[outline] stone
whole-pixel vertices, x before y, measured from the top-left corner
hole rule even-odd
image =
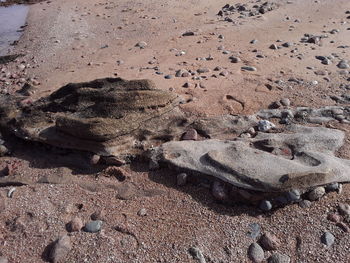
[[[303,200],[298,203],[301,208],[307,208],[311,207],[312,203],[311,201],[307,200]]]
[[[142,208],[136,213],[140,216],[146,216],[147,214],[147,210],[144,208]]]
[[[0,256],[0,263],[8,263],[8,259],[6,257],[2,256]]]
[[[97,165],[99,163],[100,159],[101,159],[99,155],[95,154],[91,157],[90,162],[92,165]]]
[[[290,105],[290,100],[287,98],[282,98],[280,101],[280,103],[284,106],[289,107]]]
[[[286,42],[282,44],[282,46],[287,48],[293,46],[293,43],[291,42]]]
[[[251,66],[242,66],[241,69],[243,71],[257,71],[257,69],[255,67]]]
[[[147,43],[143,41],[138,42],[135,46],[141,48],[139,49],[144,49],[147,45]]]
[[[259,41],[255,39],[254,39],[250,41],[250,44],[255,44]]]
[[[279,47],[275,44],[271,44],[269,48],[275,50],[279,49],[277,48]]]
[[[321,242],[328,247],[329,247],[333,245],[335,241],[335,238],[333,234],[327,231],[327,232],[324,233],[321,237]]]
[[[134,80],[128,81],[118,78],[105,78],[83,83],[69,84],[57,90],[48,96],[36,101],[31,105],[30,110],[18,106],[19,97],[15,96],[10,98],[0,97],[0,121],[8,131],[25,140],[36,141],[58,147],[91,152],[101,156],[105,161],[112,158],[120,160],[122,165],[131,157],[139,154],[159,143],[169,140],[169,136],[179,136],[184,127],[174,126],[174,120],[179,124],[185,117],[178,107],[181,99],[174,93],[156,89],[154,83],[148,80]],[[16,121],[10,121],[14,117]]]
[[[182,186],[186,185],[188,176],[186,173],[179,173],[181,174],[177,174],[177,186]]]
[[[253,138],[243,138],[233,141],[210,139],[202,141],[173,141],[164,143],[154,151],[156,158],[177,168],[194,172],[194,176],[209,175],[241,188],[265,192],[287,192],[296,189],[309,189],[335,182],[345,182],[350,180],[348,171],[350,167],[350,161],[336,157],[334,153],[344,144],[344,133],[338,130],[321,127],[306,127],[298,125],[290,125],[281,133],[259,133]],[[283,155],[274,155],[270,149],[284,148],[286,144],[292,147],[294,152],[299,152],[292,158],[287,158]],[[296,192],[290,192],[289,201],[295,202],[300,200],[300,191]]]
[[[198,134],[196,130],[194,129],[190,129],[183,134],[181,139],[184,140],[197,140],[198,138]]]
[[[204,256],[202,252],[199,248],[195,247],[191,247],[190,249],[189,247],[189,252],[192,257],[200,263],[206,263],[205,257]]]
[[[196,71],[200,74],[205,73],[207,73],[211,71],[207,68],[200,68]]]
[[[86,232],[95,233],[100,231],[102,227],[103,222],[100,220],[94,220],[96,221],[91,221],[86,224],[84,228],[84,229]]]
[[[315,201],[319,199],[325,195],[325,188],[320,186],[321,187],[318,187],[314,189],[310,192],[309,191],[308,197],[310,201]]]
[[[71,232],[76,232],[80,231],[83,227],[83,223],[81,219],[78,217],[73,218],[71,221],[70,221],[68,225],[70,233]]]
[[[264,249],[269,251],[272,250],[277,250],[280,246],[281,244],[279,239],[274,234],[267,232],[260,238],[259,242]]]
[[[249,229],[250,227],[248,234],[251,238],[256,239],[260,234],[261,230],[261,226],[257,223],[253,223],[249,225]]]
[[[341,69],[346,69],[350,67],[348,63],[344,60],[341,60],[337,65],[338,68]]]
[[[336,225],[337,227],[341,228],[343,232],[348,233],[350,232],[350,229],[348,225],[343,222],[337,222]]]
[[[248,252],[248,256],[254,263],[258,263],[263,261],[264,259],[264,252],[260,245],[257,243],[252,243],[249,247]]]
[[[230,59],[232,63],[237,63],[241,62],[241,59],[239,57],[231,56]]]
[[[183,33],[182,36],[194,36],[195,34],[195,32],[191,31],[187,31]]]
[[[211,189],[213,197],[217,200],[219,201],[223,201],[227,200],[228,197],[224,186],[222,182],[216,181],[215,181],[212,186],[212,189]]]
[[[164,78],[167,79],[172,79],[173,77],[173,75],[167,74],[169,75],[165,75]]]
[[[350,216],[350,205],[345,203],[340,203],[338,207],[338,210],[341,215],[346,216]]]
[[[261,210],[267,212],[265,211],[270,211],[272,209],[272,205],[270,201],[266,200],[262,200],[259,205],[259,207]]]
[[[332,191],[338,191],[340,184],[338,183],[334,183],[326,185],[325,190],[329,192]]]
[[[264,132],[265,132],[275,127],[275,126],[272,122],[265,120],[260,120],[258,123],[258,130]]]
[[[290,257],[284,254],[277,252],[275,253],[269,257],[267,262],[270,263],[290,263]]]
[[[336,223],[341,221],[341,217],[337,214],[335,213],[329,213],[327,216],[327,218],[328,220]]]
[[[63,262],[69,252],[72,248],[70,237],[66,235],[62,236],[56,240],[50,253],[50,259],[52,263],[54,263]]]
[[[0,157],[2,157],[8,154],[9,152],[6,146],[2,145],[0,145]]]
[[[105,210],[101,209],[101,210],[96,211],[90,216],[91,220],[95,221],[98,220],[102,221],[105,220],[106,214]]]

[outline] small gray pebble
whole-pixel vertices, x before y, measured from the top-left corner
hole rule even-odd
[[[264,200],[260,202],[259,208],[263,211],[268,211],[272,209],[272,205],[270,201],[266,200]]]
[[[167,79],[172,79],[174,77],[171,75],[165,75],[164,78]]]
[[[190,249],[189,247],[189,252],[192,256],[193,258],[197,260],[201,263],[206,263],[206,261],[202,252],[199,248],[195,247],[191,247]]]
[[[335,238],[333,234],[327,231],[327,232],[324,233],[321,237],[321,242],[327,246],[328,247],[332,245],[333,245],[334,241],[335,243]]]
[[[242,66],[241,69],[243,71],[256,71],[258,70],[254,67],[250,66]]]
[[[337,191],[339,188],[339,183],[333,183],[331,184],[330,184],[325,187],[326,191]]]
[[[299,190],[295,189],[292,190],[286,193],[286,197],[289,203],[293,203],[299,201],[300,199],[300,195],[301,197]]]
[[[86,232],[95,233],[100,231],[103,223],[101,220],[94,220],[96,221],[91,221],[85,225],[84,229]]]
[[[263,261],[264,257],[264,252],[261,246],[257,243],[252,243],[249,247],[248,251],[248,255],[251,260],[256,263],[261,262]]]
[[[289,107],[290,105],[290,100],[287,98],[282,98],[280,101],[280,103],[284,106]]]
[[[282,254],[278,252],[275,253],[271,256],[268,258],[268,263],[289,263],[290,261],[290,257],[284,254]]]

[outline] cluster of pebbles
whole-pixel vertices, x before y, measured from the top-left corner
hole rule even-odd
[[[233,5],[227,4],[221,8],[217,15],[223,17],[225,17],[225,21],[231,22],[233,21],[231,17],[232,15],[239,14],[238,18],[242,18],[256,16],[263,14],[264,14],[277,8],[278,6],[276,3],[272,2],[265,2],[261,4],[260,5],[260,1],[256,1],[256,3],[248,4],[238,4],[240,3]]]

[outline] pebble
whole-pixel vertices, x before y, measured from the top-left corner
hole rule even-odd
[[[207,73],[211,71],[207,68],[200,68],[196,71],[200,74],[205,73]]]
[[[165,75],[164,78],[167,79],[172,79],[174,77],[171,75]]]
[[[178,77],[186,77],[187,76],[188,78],[189,74],[188,71],[184,69],[179,69],[181,70],[176,71],[175,76]]]
[[[341,217],[337,214],[335,213],[329,213],[327,216],[327,218],[328,220],[336,223],[341,221]]]
[[[260,242],[259,242],[264,249],[269,251],[270,250],[277,250],[277,248],[279,248],[281,244],[279,239],[274,234],[267,232],[260,238]]]
[[[100,155],[95,154],[91,157],[90,162],[92,165],[97,165],[99,163],[100,159]]]
[[[337,191],[339,188],[339,183],[333,183],[328,185],[325,187],[326,192],[327,191]],[[336,114],[338,115],[341,115],[342,114],[342,110],[340,114]],[[333,113],[334,115],[334,112]]]
[[[192,256],[194,259],[198,260],[198,262],[202,263],[206,263],[206,261],[202,252],[199,248],[195,247],[191,247],[190,249],[189,247],[189,252]]]
[[[17,190],[15,189],[17,188],[13,187],[9,189],[7,195],[8,198],[12,198],[13,197],[13,193]]]
[[[96,211],[92,214],[91,214],[90,218],[95,221],[96,220],[101,220],[101,221],[105,219],[106,214],[104,210],[102,209],[97,211]]]
[[[177,178],[177,186],[182,186],[186,185],[188,176],[186,173],[179,173],[181,174],[177,174],[176,180]]]
[[[70,237],[66,235],[63,236],[62,236],[57,240],[56,240],[54,245],[50,253],[50,258],[52,263],[64,262],[65,261],[64,259],[72,248]]]
[[[259,41],[256,39],[254,39],[250,41],[250,44],[255,44]]]
[[[138,42],[135,46],[141,48],[139,49],[144,49],[147,45],[147,43],[143,41]]]
[[[227,199],[228,197],[223,184],[221,182],[217,181],[215,181],[212,186],[212,194],[216,200],[221,201],[223,201]]]
[[[5,257],[1,256],[0,259],[0,263],[8,263],[8,259]]]
[[[94,220],[96,221],[91,221],[85,225],[84,229],[86,232],[95,233],[100,231],[103,223],[101,220]]]
[[[291,203],[292,203],[296,202],[300,200],[300,195],[301,197],[300,191],[296,189],[294,189],[286,193],[286,197],[288,202]]]
[[[192,31],[187,31],[183,33],[182,36],[193,36],[196,34]]]
[[[146,216],[147,214],[147,210],[144,208],[142,208],[136,213],[140,216]]]
[[[289,263],[290,261],[290,257],[284,254],[282,254],[278,252],[275,253],[268,258],[268,263]]]
[[[275,44],[271,44],[273,45],[270,45],[269,49],[270,47],[270,49],[277,50],[278,48],[279,47]]]
[[[311,201],[315,201],[319,199],[325,195],[325,191],[326,192],[324,187],[317,187],[311,191],[308,195],[308,199]]]
[[[72,232],[76,232],[80,231],[83,227],[83,223],[81,219],[77,217],[74,218],[70,221],[68,227],[69,225],[69,231]]]
[[[287,98],[282,98],[280,101],[280,103],[284,106],[289,107],[290,105],[291,104],[289,99]]]
[[[230,57],[229,57],[232,63],[237,63],[241,61],[242,60],[238,57],[232,56]]]
[[[185,88],[190,88],[191,87],[191,83],[187,82],[183,84],[185,85],[181,86]]]
[[[189,130],[185,132],[182,136],[181,140],[197,140],[198,138],[198,134],[196,130],[194,129],[189,129]]]
[[[0,145],[0,157],[1,157],[5,156],[8,152],[8,150],[4,145]]]
[[[263,261],[264,257],[264,252],[261,246],[257,243],[252,243],[249,247],[248,251],[248,255],[249,257],[254,263],[258,263]]]
[[[265,120],[260,120],[258,123],[258,130],[264,132],[265,132],[275,127],[275,126],[272,122]]]
[[[332,245],[333,245],[334,241],[335,243],[335,238],[333,234],[327,231],[327,232],[324,233],[321,237],[321,242],[328,247]]]
[[[225,70],[225,71],[220,72],[219,75],[222,76],[226,76],[230,73],[229,72]]]
[[[298,203],[301,208],[309,208],[312,204],[312,202],[308,200],[302,200],[302,201]]]
[[[270,201],[266,200],[262,200],[259,205],[259,208],[263,211],[268,211],[272,209],[272,205]]]
[[[339,222],[335,225],[341,228],[344,232],[349,233],[350,231],[350,229],[348,225],[343,222]]]
[[[338,210],[340,214],[346,216],[350,216],[350,206],[349,204],[341,203],[340,203],[338,207]]]
[[[281,45],[284,47],[288,47],[286,48],[293,46],[293,43],[291,42],[286,42]]]
[[[341,60],[337,65],[338,68],[342,69],[346,69],[350,67],[348,63],[344,60]]]
[[[250,237],[254,239],[258,237],[260,235],[261,227],[258,223],[253,223],[249,225],[250,229],[248,233]]]
[[[243,71],[256,71],[258,70],[254,67],[250,66],[242,66],[241,69]]]

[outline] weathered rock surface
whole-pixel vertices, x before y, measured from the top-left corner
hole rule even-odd
[[[123,157],[136,154],[152,145],[165,141],[170,140],[175,133],[172,129],[176,127],[184,121],[181,112],[177,109],[178,99],[177,95],[169,92],[156,89],[151,81],[145,80],[134,80],[128,81],[118,78],[106,78],[84,83],[69,84],[61,88],[50,95],[35,102],[31,106],[25,107],[18,106],[21,97],[0,97],[0,120],[3,126],[11,131],[16,135],[27,140],[37,141],[59,147],[88,151],[104,156],[119,156]]]
[[[236,186],[248,189],[267,192],[279,192],[294,189],[308,189],[312,187],[338,182],[350,181],[348,171],[350,167],[350,161],[335,157],[333,153],[343,145],[344,135],[342,131],[320,127],[305,127],[297,125],[292,125],[282,133],[258,133],[256,137],[251,139],[246,138],[227,141],[213,139],[202,141],[176,141],[168,142],[159,147],[158,152],[160,160],[175,166],[181,169],[191,171],[195,174],[203,174],[213,176]]]
[[[67,255],[72,248],[70,237],[66,235],[64,235],[55,241],[55,243],[51,251],[50,255],[50,259],[52,263],[64,262],[64,260]]]

